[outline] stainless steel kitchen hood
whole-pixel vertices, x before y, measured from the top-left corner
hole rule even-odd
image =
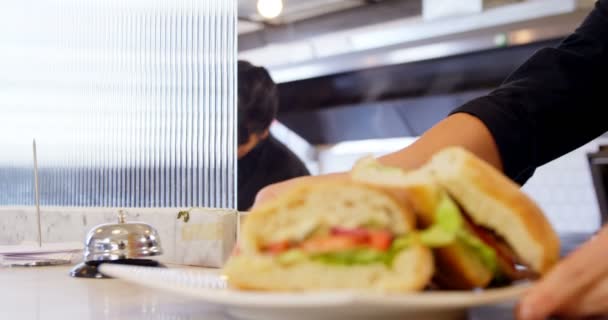
[[[328,34],[294,42],[271,44],[264,47],[239,52],[240,57],[269,68],[275,81],[282,83],[358,70],[440,58],[495,48],[525,44],[562,37],[573,31],[589,11],[594,2],[590,0],[530,0],[507,5],[486,10],[482,13],[430,21],[425,21],[419,16]]]
[[[322,77],[279,84],[280,102],[279,120],[311,144],[333,144],[343,141],[367,139],[380,139],[397,137],[418,136],[444,117],[452,110],[470,99],[479,96],[496,87],[511,73],[535,52],[541,48],[555,46],[559,41],[553,40],[490,50],[486,50],[442,58],[360,70]]]

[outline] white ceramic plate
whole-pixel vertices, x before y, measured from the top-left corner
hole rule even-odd
[[[239,319],[263,319],[267,320],[280,319],[390,319],[458,319],[465,318],[467,308],[484,305],[513,302],[525,291],[528,285],[520,285],[497,289],[473,291],[433,291],[411,294],[387,294],[346,291],[305,293],[271,293],[251,292],[228,289],[225,280],[216,271],[200,270],[163,269],[106,264],[102,264],[99,269],[104,274],[148,287],[165,290],[201,300],[203,302],[225,308],[226,312]]]

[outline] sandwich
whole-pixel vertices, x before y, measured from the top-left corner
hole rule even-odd
[[[248,290],[287,291],[335,290],[345,289],[390,292],[408,292],[423,290],[430,281],[434,270],[433,255],[429,248],[413,240],[416,226],[415,215],[406,201],[386,189],[366,183],[359,183],[346,180],[305,184],[296,187],[271,203],[250,212],[242,226],[239,241],[239,251],[230,258],[222,271],[231,287]]]
[[[443,289],[461,289],[484,288],[493,285],[505,285],[518,280],[538,278],[550,270],[559,258],[559,239],[548,221],[536,204],[513,182],[493,167],[462,148],[452,147],[443,150],[434,155],[428,163],[418,170],[406,172],[396,168],[383,167],[373,159],[362,159],[352,171],[352,179],[359,183],[397,189],[403,191],[417,216],[418,228],[425,230],[419,236],[427,235],[422,239],[426,246],[433,248],[436,271],[432,283]]]

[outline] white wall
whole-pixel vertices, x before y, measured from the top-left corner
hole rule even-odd
[[[526,184],[523,188],[541,207],[550,218],[555,227],[559,230],[570,231],[591,231],[600,227],[600,214],[587,160],[587,153],[596,152],[600,143],[608,143],[607,139],[603,138],[594,141],[538,169],[536,173]]]

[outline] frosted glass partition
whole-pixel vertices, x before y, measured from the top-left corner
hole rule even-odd
[[[1,0],[0,5],[0,205],[33,205],[32,140],[36,139],[38,147],[42,204],[73,206],[182,206],[235,207],[236,185],[236,0]]]

